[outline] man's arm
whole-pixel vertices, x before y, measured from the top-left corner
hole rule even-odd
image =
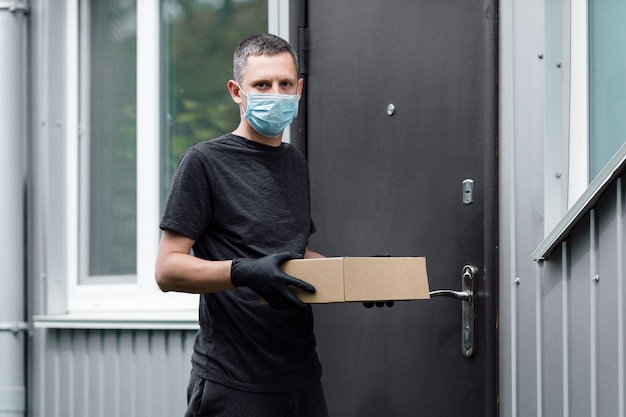
[[[219,261],[208,261],[190,255],[190,251],[194,243],[194,240],[182,234],[167,229],[163,231],[156,262],[155,279],[160,289],[165,292],[172,291],[202,294],[211,293],[226,290],[234,287],[231,281],[231,260]]]
[[[195,240],[181,234],[167,229],[163,231],[156,262],[155,279],[160,289],[165,292],[170,291],[204,294],[217,292],[233,288],[237,286],[246,286],[250,288],[275,308],[280,309],[299,306],[304,304],[287,287],[294,286],[311,293],[315,292],[314,286],[284,273],[280,268],[281,264],[287,261],[301,256],[301,254],[291,253],[272,254],[258,259],[237,258],[233,260],[217,261],[208,261],[189,255]],[[305,250],[312,257],[321,257],[321,255]]]

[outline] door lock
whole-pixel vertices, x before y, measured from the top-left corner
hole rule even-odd
[[[442,296],[451,298],[462,301],[462,353],[467,357],[472,357],[475,351],[474,340],[475,321],[474,317],[475,309],[475,279],[477,272],[477,268],[472,265],[465,265],[462,270],[462,291],[446,290],[437,290],[429,292],[431,297],[435,297]]]
[[[472,204],[474,201],[473,193],[474,185],[474,181],[471,179],[465,179],[463,182],[463,204],[468,205]]]

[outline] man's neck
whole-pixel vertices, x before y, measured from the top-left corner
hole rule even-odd
[[[282,139],[282,133],[278,136],[274,138],[264,136],[260,134],[253,129],[249,125],[242,123],[231,133],[243,137],[249,140],[253,141],[269,146],[277,147],[281,145]]]

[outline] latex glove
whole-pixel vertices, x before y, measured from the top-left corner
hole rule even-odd
[[[363,305],[366,308],[371,308],[375,306],[380,308],[385,306],[389,307],[393,307],[395,301],[378,301],[376,302],[364,302]]]
[[[231,281],[235,287],[247,286],[264,299],[274,308],[280,310],[292,307],[300,307],[305,304],[290,291],[289,286],[294,286],[310,293],[315,293],[315,288],[313,285],[284,273],[280,267],[286,261],[297,258],[302,258],[302,254],[292,253],[280,253],[263,257],[258,259],[240,258],[233,259],[231,269]]]
[[[366,308],[371,308],[375,306],[379,308],[386,306],[389,307],[393,307],[394,303],[394,301],[378,301],[374,302],[364,302],[363,305]],[[392,256],[388,253],[377,253],[373,255],[371,256],[373,257],[388,257]]]

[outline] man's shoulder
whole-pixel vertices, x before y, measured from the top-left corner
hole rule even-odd
[[[234,135],[230,134],[225,134],[214,139],[203,141],[196,144],[191,147],[190,150],[199,151],[201,152],[206,151],[210,151],[213,149],[218,149],[235,144]]]
[[[196,159],[208,161],[217,158],[222,158],[239,145],[233,139],[232,135],[227,134],[211,140],[203,141],[196,144],[187,149],[184,156],[184,159]]]

